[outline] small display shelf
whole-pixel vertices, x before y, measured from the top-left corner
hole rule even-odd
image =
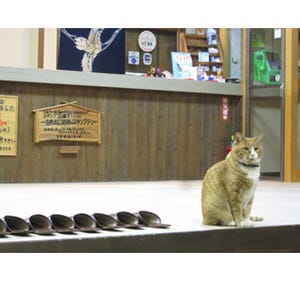
[[[186,52],[191,54],[193,61],[193,65],[196,66],[200,65],[205,67],[207,74],[215,74],[213,75],[222,74],[223,70],[222,54],[221,54],[219,41],[217,38],[217,44],[209,45],[206,34],[191,34],[183,32],[180,33],[179,48],[179,52]]]

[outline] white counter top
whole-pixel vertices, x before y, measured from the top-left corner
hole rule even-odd
[[[77,71],[57,70],[34,69],[28,68],[4,67],[0,67],[0,81],[25,82],[32,83],[55,84],[100,87],[149,90],[162,91],[194,93],[211,94],[227,95],[242,96],[242,84],[227,83],[205,82],[186,80],[158,78],[117,74],[95,73],[85,73]]]

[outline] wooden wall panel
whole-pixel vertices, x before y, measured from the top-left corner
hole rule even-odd
[[[226,149],[231,135],[237,130],[241,130],[241,97],[232,96],[228,97],[230,106],[230,122],[221,122],[221,96],[185,93],[149,91],[123,89],[54,85],[28,83],[2,82],[0,84],[0,93],[7,95],[19,95],[19,101],[18,152],[16,157],[6,157],[0,156],[0,182],[61,182],[159,180],[188,180],[201,179],[208,168],[214,163],[224,158]],[[102,112],[102,133],[101,144],[58,142],[60,141],[33,143],[33,110],[44,107],[58,104],[62,101],[75,101],[80,105],[94,109]],[[80,145],[80,152],[76,155],[63,155],[59,153],[60,146],[69,145]]]
[[[157,45],[155,49],[151,52],[152,56],[152,62],[151,66],[156,67],[160,67],[164,70],[172,71],[171,56],[171,51],[177,51],[177,30],[157,29],[144,29],[126,28],[126,46],[125,50],[126,62],[126,71],[130,72],[147,73],[150,71],[150,66],[143,63],[143,54],[145,53],[140,48],[138,44],[138,38],[140,33],[146,30],[152,31],[155,36],[157,41]],[[140,61],[139,65],[132,65],[128,64],[128,51],[140,51]]]

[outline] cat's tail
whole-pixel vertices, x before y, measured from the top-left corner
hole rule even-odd
[[[260,222],[263,221],[263,217],[255,216],[250,216],[249,220],[250,218],[250,221],[256,222]]]

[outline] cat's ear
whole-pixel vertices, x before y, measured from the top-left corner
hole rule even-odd
[[[236,132],[235,135],[234,139],[236,143],[238,143],[244,139],[244,138],[240,132]]]
[[[255,137],[255,140],[259,142],[263,139],[264,135],[262,132],[260,135],[259,133],[259,135]]]

